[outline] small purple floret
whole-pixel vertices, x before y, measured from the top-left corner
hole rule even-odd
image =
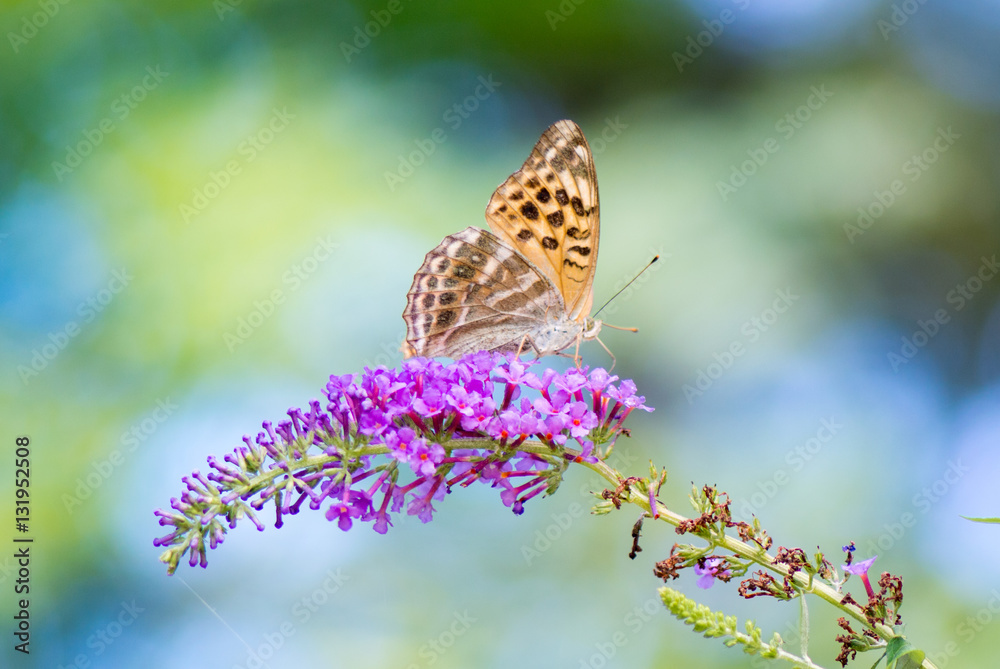
[[[695,574],[701,576],[697,582],[697,586],[703,589],[709,589],[718,577],[730,577],[731,571],[727,569],[720,569],[726,563],[722,558],[714,557],[710,557],[704,561],[704,567],[697,565],[694,568]]]

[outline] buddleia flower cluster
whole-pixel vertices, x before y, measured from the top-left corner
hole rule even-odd
[[[447,365],[424,357],[406,360],[399,369],[366,369],[362,375],[332,376],[324,391],[327,402],[311,401],[308,410],[292,408],[278,425],[264,421],[262,431],[222,459],[208,457],[209,472],[196,471],[182,479],[187,489],[171,501],[169,510],[156,510],[160,525],[172,528],[153,543],[166,549],[160,557],[172,574],[186,553],[191,566],[207,564],[207,549],[216,548],[243,517],[261,530],[265,529],[257,514],[268,505],[274,510],[276,527],[304,508],[325,511],[325,517],[346,531],[356,523],[370,523],[376,532],[386,533],[394,515],[403,511],[425,522],[431,521],[435,503],[455,488],[481,482],[499,490],[502,503],[520,515],[527,501],[542,493],[553,493],[570,462],[593,463],[606,455],[623,431],[626,418],[636,409],[650,411],[631,380],[619,380],[603,369],[531,370],[533,364],[480,351]]]

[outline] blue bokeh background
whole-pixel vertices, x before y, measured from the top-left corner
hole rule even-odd
[[[252,648],[272,667],[749,666],[752,658],[699,637],[658,607],[651,568],[677,540],[670,527],[647,524],[639,558],[627,560],[634,513],[589,516],[597,478],[572,470],[561,490],[514,517],[487,488],[454,491],[428,526],[404,518],[383,538],[363,526],[345,534],[316,514],[302,514],[279,531],[239,527],[201,568],[166,576],[151,540],[161,532],[151,511],[181,492],[180,478],[292,407],[317,397],[328,376],[399,361],[404,295],[423,256],[447,234],[479,224],[491,192],[520,165],[543,128],[562,117],[576,120],[591,140],[600,181],[603,226],[595,303],[603,303],[657,252],[662,259],[602,315],[641,332],[602,336],[656,412],[631,419],[632,439],[619,442],[620,470],[641,476],[651,460],[671,473],[660,499],[684,513],[690,484],[712,483],[729,492],[741,519],[755,513],[779,545],[825,550],[835,560],[848,540],[905,581],[907,634],[943,665],[993,667],[1000,589],[997,530],[960,517],[1000,515],[1000,282],[996,274],[1000,164],[1000,9],[993,1],[727,0],[501,3],[183,1],[167,6],[135,2],[31,0],[0,8],[0,370],[3,509],[13,509],[13,439],[26,434],[32,442],[32,654],[24,658],[4,642],[4,667],[245,667]],[[734,583],[702,592],[687,573],[673,585],[712,606],[793,638],[797,605],[737,598]],[[835,612],[814,604],[812,658],[833,666]],[[15,576],[12,550],[1,550],[0,576],[6,618]],[[588,364],[609,364],[599,345],[586,345]]]

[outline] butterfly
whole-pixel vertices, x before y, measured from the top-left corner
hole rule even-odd
[[[404,357],[420,356],[457,358],[481,350],[508,354],[532,349],[537,357],[559,353],[575,343],[578,349],[580,341],[596,339],[603,322],[590,317],[599,238],[599,206],[597,181],[592,152],[578,124],[562,119],[545,130],[522,167],[496,189],[484,213],[490,230],[471,227],[447,237],[427,255],[413,279],[403,316],[407,329]]]

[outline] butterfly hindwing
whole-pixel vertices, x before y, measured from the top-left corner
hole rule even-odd
[[[588,316],[592,303],[592,290],[599,240],[599,203],[596,173],[590,148],[579,126],[572,121],[564,120],[551,125],[543,134],[522,167],[497,188],[486,210],[486,219],[494,233],[545,273],[562,295],[567,318],[580,321]]]
[[[544,325],[547,314],[564,311],[562,299],[551,281],[493,233],[470,226],[464,231],[447,237],[427,255],[411,286],[403,316],[407,326],[408,352],[430,357],[445,356],[455,358],[480,350],[495,350],[503,353],[516,351],[525,335]]]

